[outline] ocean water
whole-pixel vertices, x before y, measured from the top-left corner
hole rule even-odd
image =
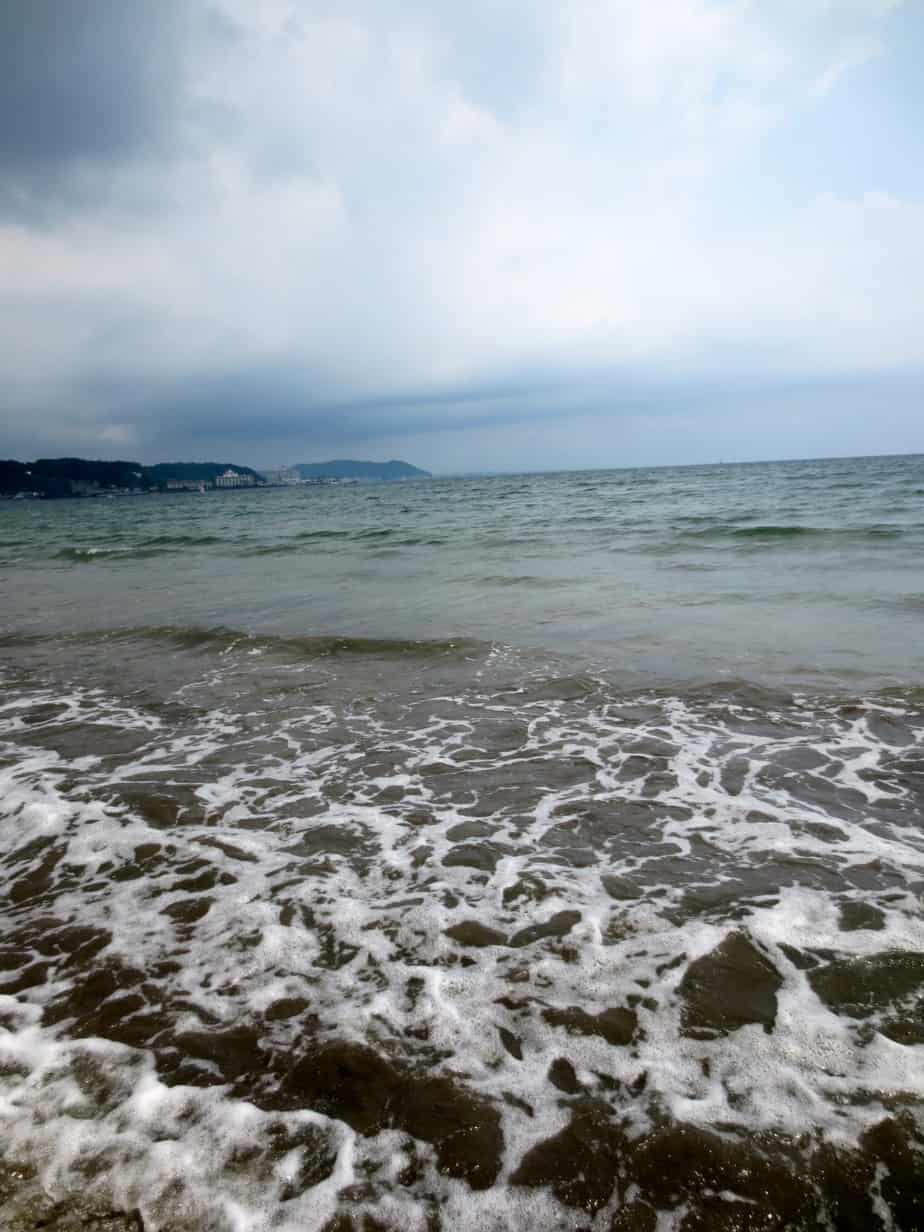
[[[406,484],[0,504],[0,1228],[104,1227],[189,1232],[366,1232],[531,1229],[655,1230],[918,1229],[924,1216],[924,456],[423,481]]]

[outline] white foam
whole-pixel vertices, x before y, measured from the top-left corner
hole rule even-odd
[[[626,718],[618,700],[588,708],[491,694],[418,698],[414,716],[310,703],[293,712],[215,706],[190,723],[174,724],[91,691],[66,697],[56,724],[122,725],[149,737],[128,759],[63,756],[28,742],[27,709],[54,700],[39,692],[0,706],[0,733],[7,739],[0,774],[0,853],[9,857],[36,839],[53,839],[82,878],[53,892],[55,915],[112,932],[102,956],[148,971],[161,959],[181,954],[182,970],[159,979],[164,993],[190,1007],[174,1026],[195,1029],[203,1018],[231,1026],[293,996],[307,999],[321,1035],[368,1043],[384,1052],[425,1055],[407,1032],[427,1030],[426,1047],[446,1055],[440,1067],[501,1109],[506,1144],[500,1184],[484,1195],[439,1175],[425,1146],[426,1192],[437,1196],[449,1227],[559,1226],[563,1214],[549,1195],[514,1189],[507,1182],[528,1148],[562,1130],[570,1115],[547,1076],[551,1062],[567,1055],[581,1080],[600,1095],[598,1074],[620,1083],[620,1114],[634,1134],[648,1128],[654,1106],[689,1124],[821,1135],[848,1145],[883,1117],[893,1095],[924,1101],[924,1050],[862,1033],[823,1004],[783,946],[859,957],[892,949],[924,951],[921,907],[900,891],[924,874],[924,840],[903,812],[872,825],[861,809],[830,817],[821,803],[794,793],[778,769],[787,753],[810,745],[868,805],[904,798],[897,778],[886,791],[863,774],[889,775],[889,752],[863,718],[842,719],[819,704],[797,712],[806,735],[742,731],[716,706],[654,695],[632,699],[651,719]],[[427,1226],[424,1197],[397,1184],[407,1143],[394,1130],[366,1140],[312,1112],[270,1115],[218,1088],[165,1087],[148,1055],[105,1042],[75,1042],[38,1026],[39,1007],[67,986],[61,983],[29,990],[30,1006],[0,996],[0,1012],[14,1017],[0,1035],[0,1054],[26,1071],[3,1081],[0,1110],[12,1154],[39,1161],[49,1191],[64,1193],[82,1177],[89,1157],[115,1161],[102,1172],[118,1201],[139,1207],[152,1228],[220,1201],[228,1228],[319,1229],[335,1208],[337,1191],[372,1172],[381,1213],[412,1230]],[[783,980],[772,1034],[753,1023],[718,1041],[690,1039],[683,1031],[680,985],[687,967],[740,927],[771,957]],[[333,1175],[296,1200],[280,1196],[299,1163],[290,1151],[256,1182],[229,1162],[272,1123],[320,1125],[337,1145]],[[782,857],[818,863],[839,885],[785,884],[747,902],[745,917],[682,912],[682,898],[698,878],[709,888]],[[547,1024],[541,1011],[579,1006],[592,1016],[633,997],[642,1034],[630,1048]],[[847,872],[875,861],[894,876],[897,898],[880,895],[883,928],[842,931],[839,900],[856,896]],[[445,929],[472,919],[506,936],[573,909],[581,919],[565,939],[461,951]],[[165,829],[115,798],[119,788],[139,784],[187,785],[202,804]],[[612,845],[596,848],[597,865],[562,862],[555,830],[590,806],[612,814]],[[454,826],[483,822],[500,856],[494,869],[444,862],[458,847]],[[77,1060],[102,1056],[118,1091],[113,1103],[96,1109],[72,1074]],[[519,745],[491,754],[478,734],[486,718],[526,724]],[[130,862],[141,843],[172,850],[136,880],[114,881],[102,870]],[[212,904],[185,941],[165,909],[193,897]],[[609,873],[634,877],[649,893],[614,902],[600,882]],[[194,892],[183,887],[182,865],[197,859],[224,880]],[[277,1048],[300,1046],[297,1018],[272,1025]],[[532,791],[529,804],[505,799],[501,774],[520,778]],[[509,899],[521,877],[542,876],[545,897]],[[652,757],[661,778],[625,776],[630,757]],[[747,763],[736,795],[722,786],[722,771],[737,759]],[[659,805],[635,834],[619,809]],[[688,863],[688,877],[667,876],[658,863],[668,857]],[[501,1026],[521,1040],[522,1059],[513,1058],[500,1040]],[[531,1106],[533,1116],[503,1101],[507,1093]],[[389,789],[402,792],[400,806],[379,803]],[[678,1226],[676,1213],[661,1213],[659,1226]],[[805,829],[813,820],[834,828],[821,834]],[[664,753],[638,753],[641,738]]]

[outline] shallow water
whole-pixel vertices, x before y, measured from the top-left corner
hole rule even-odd
[[[150,1229],[633,1229],[914,1228],[924,1223],[924,702],[919,594],[924,458],[570,475],[0,507],[3,564],[0,843],[5,888],[0,966],[0,1155],[56,1198],[79,1194],[98,1209],[132,1211]],[[10,1199],[9,1227],[37,1227],[26,1206]]]
[[[17,634],[160,626],[225,628],[266,634],[436,640],[464,637],[566,655],[639,684],[729,677],[789,686],[875,688],[924,680],[924,586],[919,568],[924,541],[924,456],[448,480],[401,484],[148,496],[80,502],[8,502],[0,508],[0,567],[7,592],[0,627]]]

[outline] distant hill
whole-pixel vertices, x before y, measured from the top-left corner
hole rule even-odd
[[[130,460],[108,461],[64,457],[38,459],[32,462],[0,459],[0,496],[11,497],[20,493],[54,497],[92,496],[115,490],[157,490],[198,485],[215,486],[218,478],[231,470],[255,485],[264,483],[264,477],[251,467],[222,462],[165,462],[147,466]],[[327,478],[390,481],[431,477],[429,472],[402,461],[374,462],[339,459],[327,462],[297,464],[291,468],[303,479]]]
[[[0,460],[0,493],[8,495],[20,492],[37,493],[49,497],[64,497],[113,488],[143,488],[148,486],[144,480],[144,469],[139,463],[131,461],[94,461],[78,458],[45,458],[26,463],[13,460]]]
[[[383,480],[387,481],[430,477],[430,472],[398,460],[391,460],[385,463],[341,459],[320,463],[307,463],[295,464],[291,469],[297,471],[302,479],[319,478],[350,478]]]
[[[62,497],[88,495],[113,489],[144,490],[163,488],[172,480],[210,484],[228,469],[252,478],[254,484],[263,482],[261,477],[250,467],[224,463],[162,463],[147,467],[133,461],[105,461],[66,457],[22,462],[11,460],[0,460],[0,494],[9,496],[18,493],[36,493],[49,497]]]

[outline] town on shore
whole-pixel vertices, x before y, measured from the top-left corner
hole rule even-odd
[[[130,461],[105,461],[76,458],[54,458],[25,462],[0,459],[0,498],[9,500],[104,497],[158,493],[195,492],[235,489],[401,481],[430,477],[430,473],[402,461],[370,462],[342,459],[321,463],[303,463],[262,471],[236,464],[208,462],[159,463],[149,466]]]

